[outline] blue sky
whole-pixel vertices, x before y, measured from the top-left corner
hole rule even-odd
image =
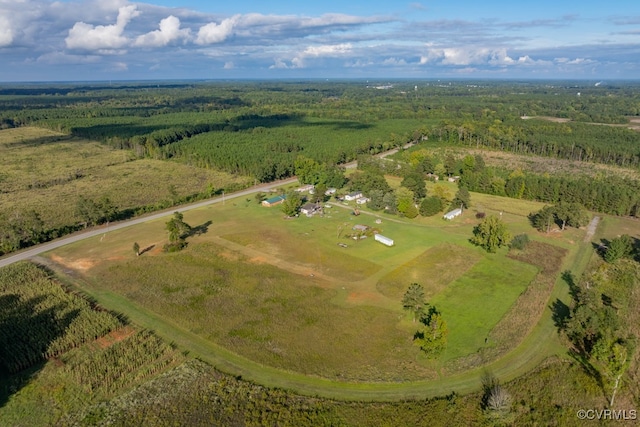
[[[307,1],[195,1],[161,0],[146,2],[131,2],[127,0],[0,0],[0,82],[167,79],[292,78],[438,78],[640,79],[640,0],[620,0],[609,2],[562,0],[519,1],[433,0],[418,2],[341,0]]]

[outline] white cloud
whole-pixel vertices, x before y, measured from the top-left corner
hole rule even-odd
[[[214,22],[202,26],[199,30],[195,43],[201,45],[213,44],[222,42],[228,38],[233,33],[234,27],[239,18],[239,14],[232,17],[222,20],[219,24]]]
[[[235,67],[234,63],[230,61],[227,62],[226,61],[223,68],[226,69],[234,69]]]
[[[294,57],[291,62],[293,68],[303,68],[307,67],[307,59],[312,58],[331,58],[348,56],[352,53],[353,47],[351,43],[340,43],[342,44],[328,45],[308,46],[301,52]]]
[[[274,64],[273,63],[270,67],[269,65],[269,69],[286,69],[290,68],[283,59],[277,58],[279,59],[275,59]]]
[[[14,38],[13,31],[10,24],[10,20],[6,17],[0,15],[0,47],[8,46],[12,44]]]
[[[352,50],[352,45],[349,43],[345,43],[341,44],[331,45],[311,46],[307,47],[301,55],[306,57],[313,56],[313,57],[328,56],[332,57],[335,56],[341,56],[350,53]]]
[[[382,64],[386,66],[394,66],[405,65],[407,64],[406,60],[393,57],[389,57],[391,58],[387,58],[382,61]]]
[[[172,15],[161,20],[159,25],[159,29],[142,35],[138,36],[133,46],[150,47],[162,47],[180,39],[185,40],[189,38],[190,34],[190,29],[180,29],[181,24],[180,19]]]
[[[78,22],[71,28],[65,41],[67,48],[74,49],[99,50],[105,52],[114,49],[118,49],[126,46],[130,42],[123,34],[125,28],[129,22],[140,14],[135,5],[122,6],[118,10],[118,16],[115,24],[111,25],[99,25],[95,26],[82,22]]]

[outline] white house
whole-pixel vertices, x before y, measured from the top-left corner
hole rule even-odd
[[[451,220],[458,216],[462,214],[462,210],[461,208],[457,208],[447,213],[442,217],[447,220]]]
[[[314,185],[308,184],[310,185],[307,185],[300,187],[295,190],[297,192],[309,192],[315,188]]]
[[[352,201],[357,199],[363,197],[363,195],[361,191],[356,191],[345,195],[344,199],[347,201]]]
[[[357,204],[364,204],[371,200],[370,199],[366,197],[359,197],[361,198],[357,198],[356,201]]]
[[[321,211],[322,208],[320,204],[312,203],[308,203],[304,205],[303,205],[300,210],[301,213],[307,216],[311,216]]]
[[[329,196],[335,194],[337,190],[336,188],[330,187],[332,188],[328,188],[325,192],[325,195]]]
[[[388,246],[394,246],[394,241],[391,239],[380,234],[375,234],[375,235],[374,239],[377,241],[382,243]]]

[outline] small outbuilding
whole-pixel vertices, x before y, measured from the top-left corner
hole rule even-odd
[[[330,196],[336,193],[337,189],[332,187],[326,190],[324,194],[327,196]]]
[[[379,242],[389,247],[394,246],[394,240],[380,234],[375,234],[375,235],[374,239]]]
[[[462,210],[461,208],[457,208],[447,213],[442,217],[447,220],[451,220],[458,216],[462,214]]]
[[[357,199],[356,198],[356,203],[361,205],[366,203],[371,200],[370,199],[366,197],[361,197]]]
[[[344,199],[347,201],[352,201],[360,198],[364,196],[363,195],[361,191],[356,191],[345,195]]]
[[[303,192],[310,192],[315,189],[314,185],[310,185],[305,185],[298,188],[294,191],[302,193]]]
[[[286,195],[279,195],[262,201],[262,206],[270,207],[275,206],[280,204],[286,200]]]

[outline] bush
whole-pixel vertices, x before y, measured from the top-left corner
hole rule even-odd
[[[609,263],[616,261],[617,259],[629,256],[633,251],[633,243],[632,238],[626,234],[619,237],[612,239],[609,243],[606,251],[604,255],[604,259]]]
[[[412,202],[407,208],[404,214],[404,216],[410,219],[416,218],[418,214],[418,210],[414,204]]]
[[[432,216],[442,211],[443,207],[442,200],[438,197],[432,196],[426,198],[421,201],[419,212],[420,210],[420,215],[425,216]]]
[[[523,250],[529,242],[529,238],[528,235],[523,233],[523,234],[516,235],[509,244],[510,248],[521,250]]]
[[[178,252],[187,246],[187,242],[183,240],[180,240],[172,243],[168,243],[163,246],[163,252]]]
[[[475,216],[478,219],[484,219],[486,217],[486,213],[484,212],[477,212]]]

